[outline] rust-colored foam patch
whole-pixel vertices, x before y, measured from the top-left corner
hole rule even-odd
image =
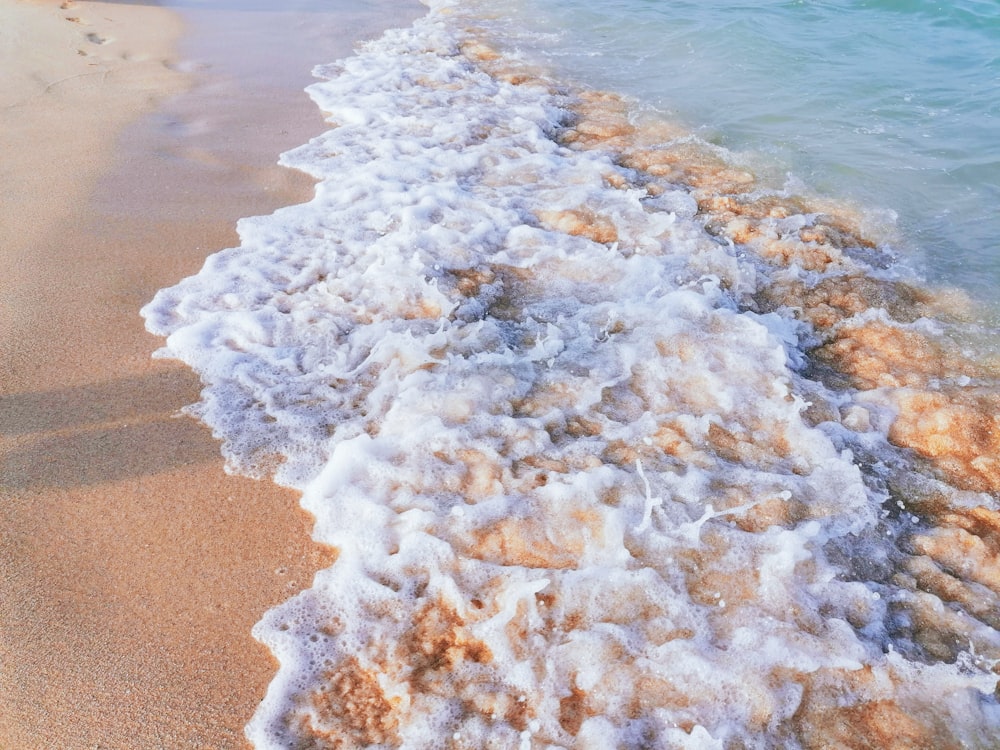
[[[912,449],[931,462],[956,486],[973,491],[1000,492],[1000,394],[993,391],[977,392],[973,390],[955,388],[944,392],[902,389],[891,394],[899,413],[890,430],[889,437],[892,442]]]
[[[754,297],[756,303],[764,312],[792,307],[797,317],[808,322],[822,331],[826,331],[852,317],[873,308],[885,310],[893,321],[909,323],[934,312],[934,297],[929,292],[899,281],[877,279],[858,272],[846,274],[823,277],[817,284],[809,286],[800,279],[780,280],[759,290]]]
[[[800,705],[792,720],[795,735],[804,748],[811,750],[918,750],[954,747],[954,740],[946,727],[939,726],[930,712],[922,712],[883,696],[891,685],[884,675],[876,675],[869,667],[859,670],[824,670],[800,677],[804,690]],[[849,693],[857,697],[851,701],[844,701],[840,698]]]
[[[399,722],[394,703],[387,698],[379,684],[378,672],[364,669],[356,658],[350,657],[324,677],[322,688],[312,694],[309,701],[311,710],[300,713],[297,720],[302,735],[311,739],[314,750],[350,750],[371,745],[398,742],[397,730]]]
[[[962,363],[951,359],[941,345],[918,331],[878,321],[844,328],[837,331],[831,342],[815,350],[812,354],[817,360],[848,376],[852,386],[858,389],[920,387],[930,379],[961,375]]]
[[[950,513],[942,518],[940,526],[917,536],[913,542],[915,551],[932,559],[946,572],[964,581],[977,583],[1000,597],[1000,531],[995,524],[1000,520],[1000,513],[980,507],[963,513]]]
[[[584,237],[598,243],[609,244],[618,241],[618,233],[612,221],[595,213],[588,209],[575,209],[571,210],[547,210],[539,213],[538,218],[544,226],[571,235]]]
[[[489,662],[493,656],[488,647],[479,640],[473,637],[464,620],[449,603],[438,600],[427,603],[416,613],[413,626],[401,641],[397,657],[412,664],[411,682],[423,689],[432,688],[444,679],[463,662],[470,661],[481,664]]]

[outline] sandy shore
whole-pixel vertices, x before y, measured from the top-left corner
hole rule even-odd
[[[257,34],[275,34],[276,20],[261,12],[206,15],[183,41],[183,19],[163,7],[118,3],[0,0],[0,145],[5,156],[0,174],[0,568],[0,748],[244,748],[243,728],[273,675],[274,661],[248,634],[262,612],[306,585],[327,554],[309,541],[310,520],[290,491],[224,474],[217,444],[204,427],[175,413],[198,398],[198,380],[178,364],[150,359],[159,341],[144,332],[137,310],[158,290],[197,270],[206,254],[235,243],[234,220],[308,198],[311,182],[273,164],[279,152],[322,130],[320,115],[301,92],[302,82],[281,73],[302,63],[284,59],[264,86],[247,85],[260,72],[234,52]],[[342,8],[333,40],[326,33],[324,54],[347,54],[353,39],[402,20],[373,4],[363,19]],[[245,63],[228,69],[221,61],[228,55]],[[295,34],[299,21],[284,19],[286,33]]]

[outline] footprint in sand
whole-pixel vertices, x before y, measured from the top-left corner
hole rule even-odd
[[[104,45],[114,40],[110,38],[104,37],[96,33],[92,32],[85,35],[85,39],[89,42],[98,45]],[[72,23],[81,24],[85,23],[79,16],[66,16],[64,19]],[[61,9],[66,10],[73,8],[74,4],[72,0],[68,0],[60,6]],[[81,50],[81,54],[85,54]]]

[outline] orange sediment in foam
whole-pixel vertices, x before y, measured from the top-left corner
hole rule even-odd
[[[435,47],[419,36],[387,85],[389,99],[370,99],[333,80],[320,98],[344,124],[314,149],[347,157],[319,167],[346,183],[319,189],[325,221],[373,230],[329,235],[329,260],[295,256],[293,271],[260,262],[274,289],[250,287],[262,331],[279,330],[280,358],[244,380],[269,384],[253,395],[282,427],[286,404],[329,409],[319,465],[302,486],[318,518],[316,538],[339,548],[339,559],[299,598],[269,615],[259,630],[282,662],[284,680],[249,729],[274,747],[433,746],[449,747],[958,746],[986,714],[1000,641],[982,597],[995,583],[994,508],[950,474],[967,471],[959,457],[987,444],[943,420],[908,430],[900,394],[942,394],[984,383],[974,359],[939,339],[927,319],[938,298],[885,272],[888,256],[847,207],[766,189],[723,153],[663,122],[646,122],[612,93],[572,91],[500,55],[483,40]],[[388,221],[364,224],[400,189],[404,235],[395,238]],[[204,302],[212,326],[238,301],[232,285]],[[398,117],[364,121],[373,100],[400,108]],[[240,280],[249,262],[234,255],[217,263]],[[468,126],[454,113],[466,99],[484,116]],[[349,181],[372,164],[387,182]],[[310,421],[297,412],[288,427],[309,436]],[[285,323],[292,314],[308,319],[306,334]],[[367,148],[386,126],[384,153]],[[321,280],[292,289],[288,276]],[[267,313],[268,293],[281,301],[277,314]],[[341,222],[338,200],[358,213]],[[412,175],[437,179],[414,189]],[[329,345],[328,360],[310,359]]]
[[[856,405],[846,409],[810,404],[806,411],[863,432],[871,429],[866,397],[892,407],[887,433],[890,443],[907,451],[927,480],[898,481],[893,495],[921,518],[922,528],[899,542],[906,554],[892,582],[914,595],[899,607],[913,616],[913,638],[931,657],[952,662],[962,644],[981,642],[984,663],[1000,664],[1000,648],[977,636],[983,625],[995,631],[1000,590],[1000,513],[984,505],[956,508],[951,495],[1000,492],[1000,390],[996,360],[967,353],[937,325],[919,325],[917,321],[943,321],[947,327],[975,315],[971,302],[957,290],[934,290],[880,273],[884,258],[877,258],[875,268],[865,260],[879,254],[879,242],[866,234],[854,209],[831,201],[763,192],[753,177],[668,122],[643,123],[630,112],[628,102],[610,92],[573,92],[567,124],[555,137],[570,148],[603,150],[632,172],[629,180],[608,180],[613,187],[645,189],[651,197],[680,185],[696,199],[700,217],[709,233],[756,257],[769,278],[755,289],[747,307],[764,312],[779,310],[809,324],[816,342],[807,353],[808,372],[833,388],[850,390]],[[805,689],[789,730],[804,747],[949,747],[955,742],[949,728],[918,709],[919,697],[902,698],[868,671],[826,671],[795,678]],[[771,438],[758,431],[748,441],[714,423],[705,437],[715,455],[741,464],[795,453],[777,429]],[[748,531],[789,525],[809,516],[808,506],[776,498],[756,505],[735,522]],[[618,235],[593,211],[540,214],[543,225],[600,242],[614,243]],[[664,424],[655,443],[658,451],[698,461],[684,429]],[[727,600],[740,601],[729,571],[713,579],[712,565],[700,560],[691,568],[701,572],[696,590],[723,592]],[[500,78],[553,87],[541,78],[509,72],[513,64],[496,54],[475,55],[476,62]],[[586,693],[576,690],[563,700],[568,729],[578,729],[587,707]],[[782,230],[775,225],[791,216],[809,216],[801,226]],[[642,451],[624,446],[614,461],[633,462]],[[841,704],[846,690],[858,694],[848,705]],[[739,488],[731,488],[734,505],[740,505]]]
[[[615,95],[590,93],[572,110],[576,118],[561,140],[579,148],[601,148],[617,153],[620,163],[637,171],[648,186],[666,176],[670,183],[689,188],[698,201],[701,216],[710,232],[755,255],[776,271],[773,282],[756,290],[754,304],[765,311],[784,308],[810,324],[822,339],[809,356],[837,384],[860,390],[890,389],[889,399],[898,411],[889,439],[925,458],[959,488],[994,493],[1000,490],[1000,421],[1000,399],[995,362],[971,359],[944,336],[908,325],[924,317],[969,311],[970,302],[954,290],[937,292],[902,281],[875,277],[844,254],[855,248],[873,249],[877,243],[866,236],[848,206],[811,205],[809,198],[754,194],[758,187],[750,174],[733,169],[704,145],[684,140],[679,146],[669,142],[658,148],[647,144],[670,130],[658,123],[651,132],[627,123],[627,104]],[[815,213],[817,217],[793,233],[776,231],[772,220]],[[806,282],[798,278],[782,278],[780,271],[790,266],[827,275]],[[975,385],[951,385],[957,378],[974,379]],[[879,311],[885,317],[863,320],[868,311]],[[588,230],[573,224],[572,233],[589,236]]]

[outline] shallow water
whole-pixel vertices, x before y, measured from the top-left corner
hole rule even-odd
[[[615,93],[584,88],[519,53],[523,28],[469,5],[441,3],[410,29],[391,32],[353,58],[319,68],[310,93],[335,127],[281,159],[320,180],[314,201],[239,222],[241,246],[209,257],[202,272],[159,294],[144,310],[149,330],[168,338],[161,355],[187,361],[207,385],[192,413],[213,426],[232,469],[297,487],[317,521],[314,537],[338,550],[338,560],[303,593],[268,613],[254,631],[282,665],[247,733],[258,747],[554,748],[657,747],[992,747],[1000,728],[996,691],[1000,641],[998,363],[993,332],[976,326],[977,310],[963,295],[927,290],[897,261],[885,225],[848,202],[774,184],[756,164]]]
[[[1000,278],[1000,124],[1000,5],[979,0],[942,3],[913,0],[838,0],[834,1],[772,0],[763,3],[633,0],[597,4],[588,0],[523,0],[515,5],[514,45],[587,84],[623,92],[679,119],[703,138],[743,153],[757,171],[781,182],[789,174],[814,190],[898,215],[898,235],[893,239],[933,281],[963,285],[985,301],[994,301]]]

